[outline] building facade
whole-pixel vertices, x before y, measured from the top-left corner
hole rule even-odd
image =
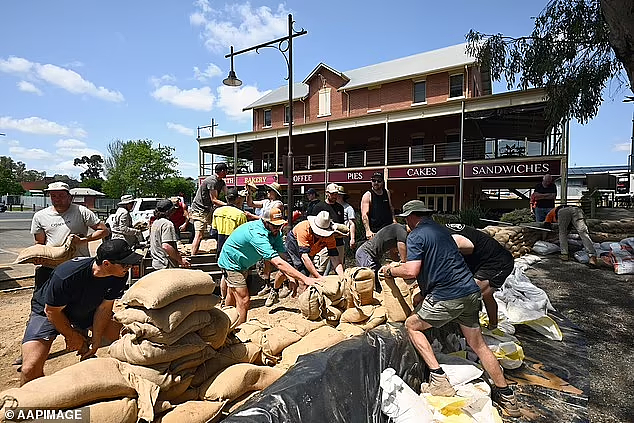
[[[567,123],[550,126],[545,119],[546,98],[543,91],[538,89],[492,94],[491,76],[464,52],[466,45],[462,44],[343,72],[320,62],[302,82],[293,86],[293,139],[295,208],[299,206],[305,190],[312,187],[320,191],[330,182],[344,185],[353,205],[357,207],[364,192],[369,189],[371,175],[376,171],[384,173],[396,210],[411,199],[422,199],[430,208],[447,212],[474,206],[494,208],[497,200],[486,193],[501,189],[517,193],[517,202],[511,207],[529,207],[526,189],[534,187],[547,172],[556,177],[566,174],[569,138]],[[247,163],[227,178],[228,185],[244,186],[249,180],[261,184],[277,181],[284,185],[286,180],[282,173],[282,157],[288,153],[288,87],[280,87],[243,109],[252,111],[252,131],[213,137],[198,137],[201,178],[212,173],[214,156],[220,155],[232,158],[234,163]]]

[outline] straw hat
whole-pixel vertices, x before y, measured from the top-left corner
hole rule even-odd
[[[327,237],[331,235],[335,232],[335,225],[327,211],[323,210],[315,216],[308,216],[308,220],[311,228],[314,233],[319,236]]]
[[[118,202],[118,205],[125,205],[134,202],[134,197],[131,195],[124,195],[120,197],[120,202]]]
[[[280,183],[274,182],[270,184],[265,184],[265,186],[269,189],[271,189],[277,193],[280,198],[282,197],[282,195],[280,191],[281,187]]]
[[[69,186],[67,183],[61,182],[54,182],[50,184],[46,187],[48,188],[44,190],[47,192],[52,191],[65,191],[70,192]]]

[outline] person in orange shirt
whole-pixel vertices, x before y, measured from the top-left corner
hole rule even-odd
[[[314,264],[313,259],[322,249],[327,248],[332,266],[339,277],[344,279],[343,258],[339,254],[336,244],[335,235],[337,227],[326,210],[320,212],[315,216],[308,216],[307,220],[298,223],[287,235],[285,245],[290,261],[295,268],[305,275],[318,279],[322,278]],[[286,278],[280,271],[275,279],[273,289],[265,304],[268,308],[279,301],[277,293]],[[299,293],[301,293],[307,286],[300,281]]]
[[[545,222],[548,226],[553,223],[559,223],[560,257],[563,261],[569,261],[568,244],[568,235],[571,224],[576,229],[581,239],[585,249],[587,250],[590,257],[588,264],[592,267],[597,267],[597,262],[596,251],[589,236],[588,230],[583,212],[580,208],[575,206],[562,205],[553,209],[546,215]]]

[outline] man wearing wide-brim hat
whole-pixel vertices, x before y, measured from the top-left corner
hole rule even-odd
[[[296,279],[307,285],[315,284],[316,280],[306,276],[298,271],[280,256],[285,250],[280,229],[287,223],[283,216],[282,210],[276,207],[265,211],[260,220],[248,222],[237,227],[226,240],[218,260],[218,265],[222,271],[227,287],[226,305],[235,305],[239,315],[238,325],[246,321],[248,311],[250,307],[250,295],[247,283],[248,270],[262,259],[278,268],[280,273]]]
[[[478,356],[484,368],[494,382],[495,386],[492,391],[492,398],[507,414],[517,417],[520,413],[514,393],[508,386],[497,360],[483,339],[479,321],[479,313],[481,306],[481,296],[480,289],[449,232],[446,228],[436,223],[432,218],[433,210],[428,209],[421,200],[412,200],[403,205],[403,213],[398,216],[405,218],[412,231],[407,238],[407,262],[397,267],[384,266],[379,270],[389,277],[401,277],[406,280],[416,279],[421,291],[426,296],[416,307],[413,314],[406,319],[405,324],[411,342],[430,369],[430,383],[421,389],[435,396],[455,396],[455,390],[439,364],[424,331],[434,327],[439,328],[452,321],[458,323],[470,347]]]
[[[295,268],[304,274],[317,278],[321,277],[313,262],[314,256],[319,253],[322,249],[326,248],[333,267],[338,275],[342,278],[344,277],[343,268],[343,257],[340,256],[336,246],[335,235],[338,231],[338,226],[330,217],[327,211],[322,211],[316,216],[308,216],[307,220],[300,222],[287,234],[286,243],[286,250]],[[301,290],[306,288],[302,285]]]
[[[112,239],[124,239],[130,246],[134,246],[136,244],[141,231],[137,230],[132,227],[132,220],[129,212],[132,208],[134,204],[134,197],[131,195],[123,195],[118,203],[118,208],[113,217],[110,221],[111,225],[110,229],[112,235]]]

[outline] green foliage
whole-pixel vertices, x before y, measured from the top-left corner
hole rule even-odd
[[[80,174],[82,181],[89,179],[101,179],[101,175],[103,172],[103,165],[104,161],[101,155],[96,154],[89,157],[87,156],[83,156],[80,158],[74,158],[74,166],[82,167],[85,171]]]
[[[484,227],[480,219],[486,217],[486,210],[478,206],[471,208],[466,208],[458,212],[457,217],[458,215],[459,222],[464,224],[470,226],[478,228]]]
[[[16,178],[16,168],[17,164],[13,161],[11,157],[4,156],[0,156],[0,195],[8,194],[11,195],[18,195],[23,194],[24,190]],[[25,165],[23,163],[19,162],[21,165]]]
[[[472,30],[467,35],[467,53],[476,57],[484,69],[489,69],[493,79],[499,81],[503,75],[510,89],[516,86],[522,89],[533,87],[544,87],[549,99],[546,112],[551,123],[556,125],[561,119],[574,117],[581,123],[585,123],[596,115],[603,99],[601,94],[608,81],[616,77],[622,82],[620,75],[624,67],[616,56],[608,38],[608,28],[598,0],[551,0],[536,18],[533,31],[529,36],[517,38],[506,37],[502,34],[488,35]]]
[[[104,181],[103,179],[99,178],[94,178],[92,179],[82,179],[82,181],[80,185],[80,187],[90,188],[100,192],[102,192]]]
[[[80,182],[77,180],[67,175],[57,174],[53,175],[53,180],[67,183],[71,189],[76,188],[80,186]]]
[[[517,209],[511,212],[503,214],[499,220],[503,222],[511,223],[516,226],[522,223],[527,223],[534,222],[535,219],[531,212],[529,208],[522,209]]]
[[[116,140],[109,144],[108,149],[109,155],[105,161],[105,171],[107,178],[103,186],[103,190],[109,197],[118,198],[124,194],[130,194],[136,197],[160,195],[162,182],[166,178],[179,176],[176,159],[173,155],[174,148],[163,146],[153,147],[151,140],[144,140],[130,140],[126,141]]]
[[[157,193],[159,196],[167,198],[172,196],[176,196],[182,193],[184,198],[192,198],[196,191],[196,184],[192,178],[174,177],[168,177],[160,182],[160,187]]]

